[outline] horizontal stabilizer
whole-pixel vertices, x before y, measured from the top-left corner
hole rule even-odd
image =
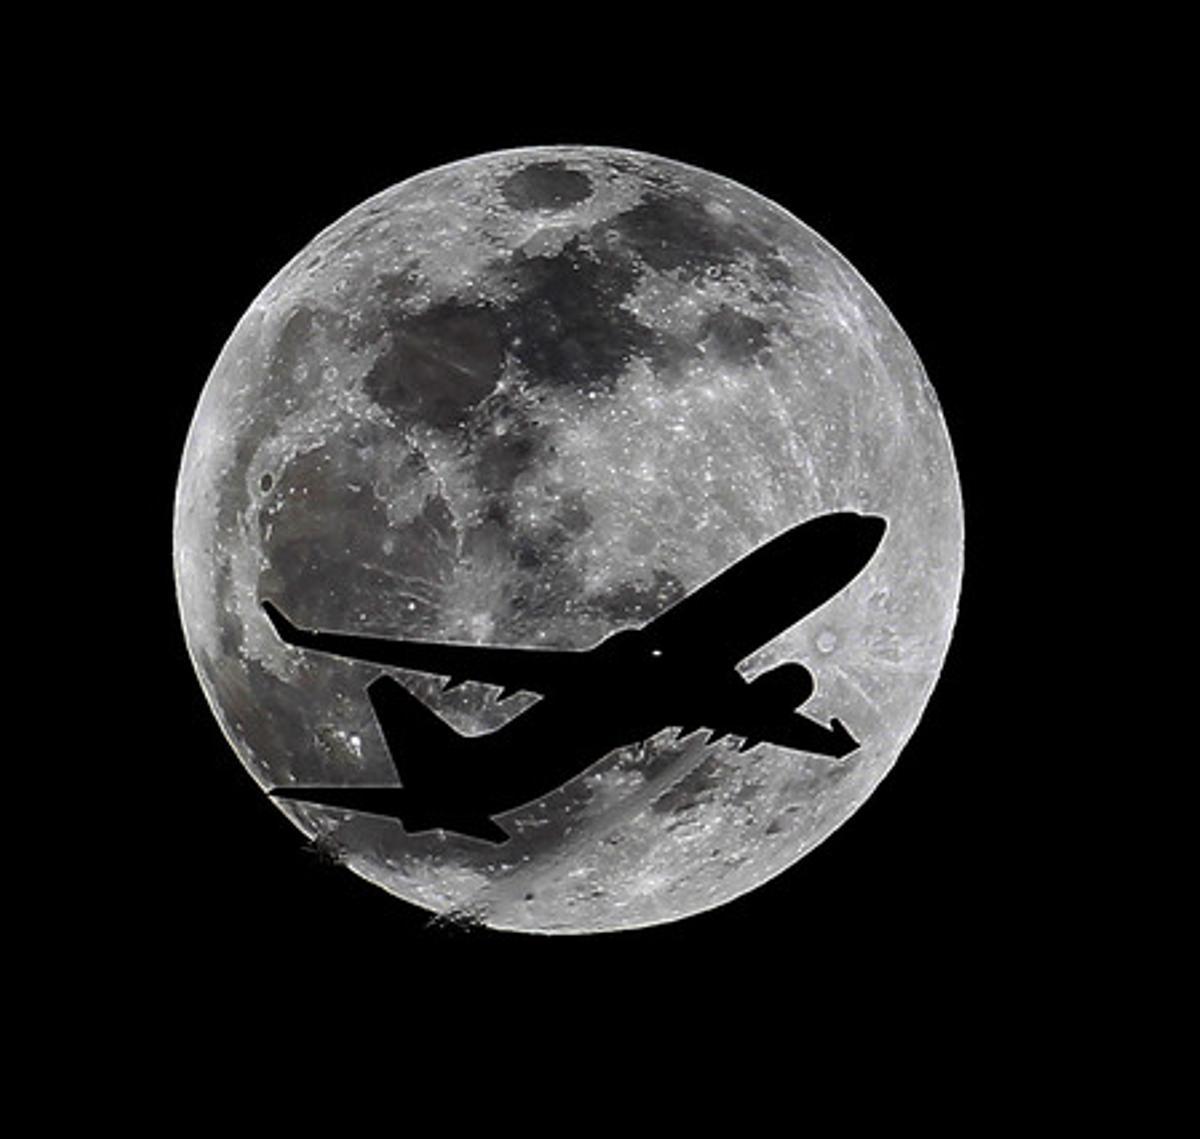
[[[768,742],[788,749],[816,754],[838,759],[844,758],[859,748],[859,744],[838,718],[832,718],[828,727],[800,713],[794,713],[773,722],[764,723],[757,732],[756,738],[761,742]]]
[[[834,758],[841,759],[857,750],[860,744],[837,718],[832,718],[830,724],[828,750],[822,753]]]
[[[828,727],[800,713],[791,713],[784,717],[773,720],[761,720],[755,724],[752,731],[742,722],[705,730],[709,738],[706,743],[714,745],[729,737],[742,737],[735,749],[740,753],[744,753],[761,744],[767,743],[790,750],[806,752],[841,759],[853,753],[860,745],[838,718],[832,718]]]

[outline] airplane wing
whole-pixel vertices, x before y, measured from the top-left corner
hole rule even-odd
[[[694,655],[716,666],[731,668],[840,592],[867,566],[882,540],[887,524],[882,516],[840,512],[823,515],[798,525],[765,543],[677,602],[642,629],[642,635],[676,654]]]
[[[839,720],[833,717],[828,728],[801,713],[792,713],[766,722],[757,719],[739,729],[735,727],[726,730],[724,734],[743,736],[745,741],[738,750],[746,751],[760,743],[770,743],[794,751],[808,752],[840,759],[854,752],[861,745]]]
[[[516,691],[528,691],[544,695],[569,687],[572,682],[572,661],[583,655],[577,651],[485,646],[463,643],[396,640],[351,634],[315,631],[296,627],[270,600],[263,600],[262,606],[280,639],[292,646],[382,665],[450,677],[452,685],[470,680],[502,687],[501,699]]]
[[[414,803],[406,788],[393,786],[286,786],[271,789],[268,793],[273,798],[400,820],[407,833],[415,834],[434,829],[443,829],[498,845],[507,842],[511,835],[485,814],[444,810],[433,813],[423,812],[419,802]]]

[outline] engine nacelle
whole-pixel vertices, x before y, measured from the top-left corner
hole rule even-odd
[[[789,662],[780,665],[757,677],[750,685],[752,700],[766,713],[792,712],[808,700],[815,688],[812,675],[806,667],[798,663]]]

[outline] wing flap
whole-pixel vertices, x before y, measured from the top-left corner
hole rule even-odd
[[[794,751],[805,752],[841,759],[853,753],[861,745],[838,718],[832,718],[828,727],[801,713],[789,713],[783,716],[766,719],[754,717],[744,721],[726,719],[712,731],[711,743],[730,735],[739,737],[743,740],[736,749],[744,753],[763,742]]]

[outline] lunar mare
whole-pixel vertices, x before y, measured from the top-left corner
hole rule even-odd
[[[739,755],[736,741],[674,726],[606,756],[565,786],[504,818],[513,840],[498,849],[444,831],[409,835],[394,821],[295,802],[276,803],[307,836],[336,845],[351,869],[399,897],[436,913],[464,914],[496,928],[570,934],[669,922],[733,899],[789,866],[848,817],[894,763],[919,718],[943,664],[956,612],[962,568],[962,505],[950,442],[933,390],[907,338],[879,299],[832,246],[778,206],[726,178],[651,155],[593,147],[551,147],[485,154],[424,173],[374,196],[322,232],[264,287],[227,341],[201,395],[183,455],[176,496],[174,551],[179,605],[190,653],[206,696],[240,759],[259,784],[393,782],[393,767],[364,693],[379,668],[283,646],[258,604],[270,596],[300,625],[401,638],[586,649],[619,628],[644,623],[777,533],[818,514],[848,509],[887,517],[887,537],[869,568],[844,591],[742,663],[747,679],[791,659],[807,665],[817,684],[806,713],[851,724],[862,748],[840,761],[761,744]],[[394,670],[397,677],[462,733],[491,732],[538,699],[469,682],[444,691],[444,678]]]

